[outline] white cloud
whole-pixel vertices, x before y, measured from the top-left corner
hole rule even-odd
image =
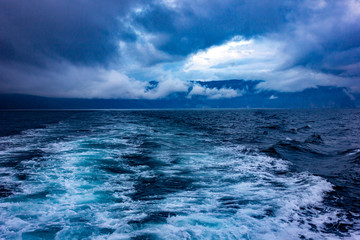
[[[210,68],[216,68],[219,64],[231,63],[232,61],[236,61],[249,58],[254,55],[254,51],[251,47],[253,40],[246,41],[241,39],[239,40],[234,39],[234,40],[228,42],[222,45],[218,46],[211,47],[205,50],[206,51],[201,51],[197,53],[190,56],[187,62],[184,67],[184,71],[203,70],[207,70]]]
[[[157,86],[149,91],[148,89],[149,83],[131,78],[120,72],[118,72],[113,70],[109,72],[105,72],[103,76],[104,81],[101,83],[97,83],[96,86],[91,87],[91,92],[90,90],[89,95],[93,97],[114,98],[146,99],[154,99],[161,98],[165,97],[174,92],[185,92],[189,89],[186,83],[177,79],[166,79],[159,81]]]
[[[289,81],[288,77],[289,73],[283,73],[283,66],[289,61],[290,57],[283,51],[285,44],[274,36],[270,36],[266,38],[258,38],[246,40],[240,37],[236,37],[229,41],[219,46],[214,46],[207,49],[191,55],[185,60],[182,71],[173,72],[178,78],[198,80],[211,80],[234,79],[257,80],[265,80],[269,83],[266,87],[279,87],[278,83]],[[299,88],[293,89],[298,90]]]
[[[318,85],[349,86],[354,90],[359,91],[354,85],[352,79],[334,75],[330,73],[326,73],[309,68],[305,66],[298,66],[294,65],[295,58],[303,52],[308,53],[318,46],[317,36],[312,31],[299,25],[290,37],[284,38],[283,35],[268,35],[261,38],[255,38],[246,40],[240,37],[236,37],[221,45],[211,47],[193,54],[188,57],[184,62],[182,68],[174,70],[172,74],[178,78],[204,81],[230,79],[261,80],[266,80],[258,86],[262,88],[284,91],[298,91],[310,87],[314,87]],[[302,51],[295,47],[302,46]],[[301,39],[301,42],[297,42],[296,38]],[[300,43],[305,41],[305,44]]]
[[[0,84],[1,93],[22,93],[42,96],[61,97],[99,98],[118,98],[141,99],[151,99],[162,98],[174,92],[187,92],[189,87],[187,83],[170,77],[165,77],[159,80],[158,86],[154,89],[148,90],[149,82],[129,77],[125,72],[118,70],[110,70],[102,68],[97,68],[81,66],[77,66],[64,62],[59,63],[51,63],[52,68],[46,71],[32,67],[20,65],[15,66],[9,65],[6,66],[0,65],[0,70],[8,75],[18,79],[18,86],[13,85],[10,79],[5,79]]]
[[[158,62],[170,61],[173,57],[166,53],[157,49],[154,45],[154,43],[162,41],[167,37],[160,34],[155,35],[135,30],[134,31],[137,35],[137,39],[135,42],[131,42],[119,41],[119,49],[122,60],[122,68],[135,68],[133,67],[139,68],[143,67],[147,65],[152,65]]]
[[[343,16],[346,18],[344,19],[350,22],[359,21],[360,15],[360,1],[358,0],[347,0],[345,2],[347,6],[347,14]]]
[[[233,89],[225,88],[218,89],[216,88],[207,88],[198,84],[194,84],[192,89],[188,95],[188,97],[191,97],[195,95],[205,96],[210,99],[230,98],[241,96],[241,93]]]
[[[173,79],[169,78],[160,80],[155,88],[151,89],[148,89],[149,85],[149,82],[143,81],[128,77],[128,76],[121,72],[113,70],[109,71],[103,70],[98,73],[101,81],[97,81],[89,82],[88,86],[83,86],[80,93],[74,92],[73,95],[76,96],[83,93],[83,97],[110,98],[117,98],[140,99],[153,99],[162,98],[167,96],[172,93],[177,92],[186,92],[189,87],[186,82],[181,81],[177,79]]]
[[[313,10],[320,10],[324,8],[328,5],[326,0],[306,0],[304,3],[307,7]]]
[[[134,46],[126,45],[127,56],[131,59],[133,49],[136,49],[138,55],[142,61],[148,59],[158,59],[158,64],[144,67],[137,65],[132,68],[123,69],[125,73],[142,73],[133,75],[142,79],[156,79],[165,74],[169,79],[194,80],[204,81],[229,79],[266,80],[259,87],[283,91],[298,91],[310,87],[314,87],[318,85],[330,85],[351,87],[354,91],[359,91],[358,84],[353,83],[358,80],[351,76],[358,76],[357,63],[349,64],[345,66],[336,65],[339,70],[345,70],[347,75],[337,75],[325,69],[332,67],[334,56],[330,53],[327,59],[319,59],[316,63],[316,57],[329,50],[323,48],[330,44],[337,39],[336,32],[340,34],[345,30],[340,30],[339,26],[353,26],[360,19],[360,0],[348,0],[337,2],[325,0],[307,0],[299,5],[300,11],[312,17],[302,18],[295,15],[295,22],[291,22],[280,32],[247,39],[241,36],[236,36],[220,45],[210,47],[191,54],[182,60],[167,62],[171,57],[155,48],[152,44],[166,38],[166,36],[137,33],[144,42],[138,42]],[[180,7],[186,4],[192,6],[193,2],[172,0],[158,0],[168,8]]]
[[[189,83],[178,79],[173,79],[169,78],[164,80],[159,81],[158,86],[155,88],[149,91],[145,91],[143,95],[142,94],[142,98],[151,99],[162,98],[167,96],[172,93],[177,92],[187,92],[189,87]]]
[[[252,72],[256,69],[259,72],[267,72],[272,70],[282,64],[283,59],[281,57],[282,53],[278,50],[281,46],[281,42],[277,42],[266,39],[254,39],[246,40],[240,37],[234,37],[233,39],[221,45],[211,47],[203,51],[200,51],[190,56],[187,60],[184,66],[184,72],[191,72],[202,71],[219,72],[223,71]]]
[[[144,93],[147,83],[130,78],[123,74],[123,73],[113,70],[108,72],[106,71],[101,74],[102,82],[98,82],[94,84],[90,85],[87,91],[87,95],[93,97],[119,98],[117,97],[135,99],[143,97]]]
[[[179,4],[177,0],[161,0],[161,3],[169,8],[175,9],[177,8]]]

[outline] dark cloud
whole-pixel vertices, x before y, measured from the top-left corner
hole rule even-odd
[[[118,71],[130,67],[121,73],[131,72],[139,75],[151,67],[155,74],[162,71],[170,72],[175,69],[156,69],[159,63],[173,62],[181,76],[181,61],[190,54],[225,42],[239,35],[245,39],[271,39],[263,42],[281,42],[284,47],[280,55],[287,55],[286,63],[281,65],[282,69],[275,69],[276,73],[290,69],[294,69],[301,74],[302,69],[306,69],[308,76],[319,73],[332,77],[332,83],[339,84],[337,79],[346,79],[346,86],[359,85],[360,73],[360,0],[331,1],[321,0],[210,0],[37,0],[0,0],[0,88],[1,92],[16,92],[41,94],[50,89],[48,94],[66,95],[68,91],[73,97],[86,87],[96,88],[98,82],[106,82],[104,71]],[[121,76],[128,85],[134,81],[126,76]],[[102,84],[104,91],[112,88]],[[85,96],[92,96],[92,88]],[[316,84],[314,78],[307,81]],[[268,63],[255,58],[263,64]],[[137,82],[134,87],[142,85]]]
[[[360,72],[359,68],[360,60],[360,27],[359,23],[360,17],[360,9],[353,9],[355,6],[351,6],[351,3],[355,3],[360,8],[360,2],[355,0],[350,1],[328,1],[324,7],[316,9],[300,12],[295,22],[289,25],[285,33],[281,31],[279,36],[287,40],[287,51],[291,53],[292,57],[286,66],[288,68],[300,66],[324,73],[334,75],[341,77],[355,77],[354,81],[357,81],[359,85]],[[358,13],[352,13],[352,11],[358,11]]]
[[[0,5],[0,60],[10,62],[10,61],[41,65],[49,58],[69,61],[78,64],[105,64],[117,54],[117,39],[120,33],[118,17],[127,14],[130,8],[139,2],[137,1],[113,1],[63,0],[59,1],[53,0],[1,0]]]
[[[146,32],[161,34],[161,39],[154,42],[155,46],[161,50],[170,54],[181,55],[186,55],[200,49],[203,49],[227,40],[236,35],[240,35],[246,37],[250,37],[270,32],[274,32],[278,30],[287,22],[289,14],[294,5],[292,1],[269,0],[261,1],[255,1],[249,0],[241,1],[237,0],[191,1],[186,0],[184,1],[176,1],[175,6],[160,4],[159,2],[148,5],[142,12],[134,14],[131,24],[137,29],[141,29]]]

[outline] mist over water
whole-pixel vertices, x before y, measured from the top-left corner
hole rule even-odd
[[[104,111],[0,112],[0,239],[360,239],[360,110],[192,110],[186,111]]]

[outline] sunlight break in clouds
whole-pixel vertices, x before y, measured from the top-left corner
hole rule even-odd
[[[272,70],[281,64],[280,53],[278,50],[280,44],[278,43],[260,39],[254,39],[246,40],[238,36],[221,45],[212,47],[211,47],[203,51],[199,51],[199,52],[190,56],[184,67],[184,72],[195,71],[208,71],[212,72],[231,71],[235,71],[245,73],[255,69],[259,72],[267,72]]]
[[[184,64],[183,70],[184,78],[198,80],[211,80],[234,79],[257,80],[255,79],[268,80],[266,88],[273,87],[276,89],[280,84],[282,89],[286,88],[286,81],[292,81],[287,78],[289,74],[281,70],[289,58],[283,51],[284,43],[278,40],[269,38],[259,38],[245,39],[239,36],[237,36],[219,46],[214,46],[191,55],[187,59]],[[294,86],[287,86],[289,88]]]
[[[319,85],[329,85],[352,86],[352,89],[357,90],[353,83],[353,79],[340,76],[316,70],[309,67],[294,64],[297,60],[296,56],[309,51],[316,45],[312,42],[303,42],[302,50],[297,47],[302,44],[294,40],[302,35],[302,40],[306,36],[316,38],[309,29],[299,26],[294,33],[296,34],[290,38],[281,38],[281,35],[271,35],[258,38],[247,39],[237,36],[226,42],[221,45],[211,47],[207,49],[199,51],[189,56],[184,62],[182,72],[173,72],[176,76],[184,79],[205,80],[239,79],[252,80],[260,79],[266,81],[258,85],[262,88],[284,91],[298,91],[310,87],[315,87]]]
[[[237,36],[221,45],[214,46],[191,55],[185,61],[183,68],[184,78],[199,80],[208,80],[235,79],[233,78],[252,80],[257,79],[270,80],[268,87],[276,86],[278,82],[282,84],[289,75],[290,74],[281,70],[289,58],[283,51],[284,43],[278,40],[269,38],[259,38],[245,39],[239,36]],[[286,79],[288,81],[292,79]]]
[[[264,80],[260,87],[283,91],[298,91],[319,85],[348,87],[353,91],[360,92],[360,24],[360,0],[331,1],[327,0],[284,1],[280,0],[263,1],[249,0],[244,1],[232,0],[155,0],[91,1],[84,5],[82,1],[73,0],[51,1],[2,0],[0,6],[0,93],[16,93],[58,97],[149,98],[159,97],[179,91],[184,92],[190,81],[225,80],[229,79]],[[160,82],[157,88],[148,90],[147,83],[153,80]]]

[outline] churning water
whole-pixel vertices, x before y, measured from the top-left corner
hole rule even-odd
[[[360,110],[234,110],[194,111],[96,111],[0,112],[0,238],[7,239],[360,239]]]

